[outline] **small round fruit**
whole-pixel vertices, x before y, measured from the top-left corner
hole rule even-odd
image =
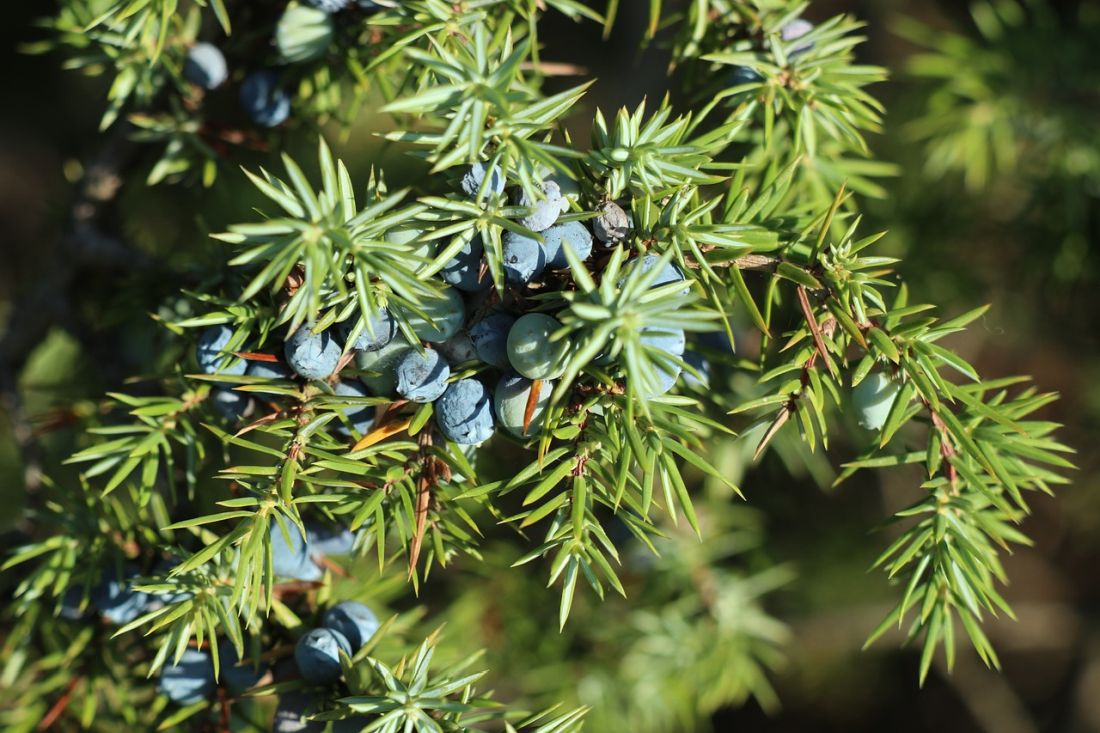
[[[476,198],[483,187],[487,174],[487,166],[482,162],[476,162],[464,175],[461,182],[461,189],[469,196]],[[505,187],[505,179],[498,167],[494,166],[488,173],[489,182],[485,186],[487,195],[492,194],[501,195]]]
[[[338,12],[344,9],[348,4],[349,0],[305,0],[309,5],[330,14]]]
[[[276,709],[272,729],[273,733],[324,733],[326,723],[305,719],[320,711],[320,707],[312,697],[298,691],[292,691],[280,695],[279,702]]]
[[[414,332],[419,338],[432,343],[441,343],[448,340],[460,330],[465,321],[465,306],[459,293],[455,288],[445,287],[439,293],[422,297],[419,308],[428,316],[427,320],[410,310],[405,315]]]
[[[247,660],[242,662],[233,644],[227,639],[223,639],[219,646],[220,680],[231,692],[238,694],[255,686],[268,670],[268,664],[261,662],[257,665],[252,655],[246,652]]]
[[[252,403],[250,397],[243,393],[228,389],[214,388],[211,393],[211,401],[216,410],[227,420],[231,422],[237,422],[249,413]]]
[[[876,371],[867,375],[858,385],[853,388],[852,397],[857,413],[857,420],[860,426],[869,431],[879,431],[883,427],[900,390],[900,385],[881,371]]]
[[[562,328],[560,322],[550,316],[539,313],[529,313],[519,317],[508,333],[507,351],[510,364],[520,374],[530,379],[555,379],[561,376],[564,372],[571,345],[568,337],[551,342],[551,335]]]
[[[341,676],[340,651],[349,656],[354,653],[348,640],[341,632],[322,627],[313,629],[305,633],[297,642],[294,655],[299,672],[307,681],[322,684],[334,682]]]
[[[299,375],[307,379],[326,379],[334,373],[341,357],[341,347],[328,331],[313,333],[311,324],[304,324],[287,340],[284,349],[285,358],[291,369]]]
[[[197,43],[189,49],[183,67],[183,76],[192,83],[205,89],[210,90],[216,89],[224,83],[228,77],[228,72],[226,60],[220,49],[210,43]]]
[[[324,555],[342,556],[351,554],[355,546],[357,535],[346,528],[315,524],[310,523],[307,527],[307,533],[306,537],[308,546],[315,552]]]
[[[788,42],[794,41],[808,34],[814,29],[814,24],[804,19],[799,18],[789,22],[782,27],[780,31],[780,35],[783,41]],[[793,46],[788,53],[791,58],[805,53],[813,48],[814,42],[805,42]]]
[[[445,282],[465,292],[478,292],[487,289],[492,286],[492,279],[487,272],[482,273],[483,243],[480,235],[476,235],[463,245],[451,260],[447,262],[439,272],[440,278]]]
[[[612,246],[626,239],[630,231],[630,221],[626,212],[616,203],[611,200],[600,205],[597,210],[598,215],[593,221],[592,228],[596,237],[607,246]]]
[[[721,354],[734,354],[735,350],[734,345],[730,343],[729,338],[724,330],[704,332],[698,336],[698,344]]]
[[[347,418],[356,434],[365,435],[373,426],[375,410],[374,406],[353,406],[340,409]],[[361,382],[353,381],[341,381],[334,386],[334,391],[337,396],[361,398],[370,396],[369,392]],[[347,428],[342,424],[337,423],[337,430],[347,434]]]
[[[659,349],[667,354],[679,357],[683,355],[686,347],[686,335],[682,329],[661,329],[646,327],[641,330],[640,339],[641,343],[655,349]]]
[[[642,331],[641,342],[670,356],[682,357],[686,344],[686,340],[684,332],[678,329],[670,330],[659,330],[645,327]],[[678,363],[652,359],[657,379],[656,384],[647,384],[643,382],[639,385],[639,393],[648,398],[656,397],[667,393],[675,384],[682,370],[682,366]]]
[[[518,205],[529,209],[529,213],[518,221],[522,226],[534,232],[541,232],[553,225],[557,220],[561,213],[568,209],[569,203],[562,194],[560,188],[557,183],[551,180],[541,182],[543,197],[539,199],[532,198],[525,191],[521,191],[517,201]]]
[[[661,263],[661,257],[653,254],[647,254],[628,263],[624,269],[624,275],[619,282],[620,288],[625,281],[627,275],[640,267],[642,274],[647,274]],[[649,287],[654,288],[671,283],[685,281],[684,273],[672,262],[666,262]],[[690,289],[686,284],[680,292],[685,295]]]
[[[450,367],[437,351],[429,348],[422,352],[415,350],[408,351],[395,366],[397,392],[403,397],[413,402],[420,403],[432,402],[441,396],[446,389],[446,383],[450,376]]]
[[[494,431],[494,425],[491,406],[488,393],[483,384],[475,379],[466,378],[455,382],[449,385],[443,395],[436,401],[434,413],[437,426],[447,439],[460,445],[477,445],[489,439]]]
[[[733,87],[751,84],[757,84],[763,81],[764,77],[752,67],[740,66],[734,66],[727,76],[727,85]]]
[[[200,336],[196,346],[196,357],[201,370],[206,374],[240,375],[244,374],[248,365],[244,360],[232,355],[229,345],[233,337],[233,329],[226,325],[222,324],[208,327]]]
[[[342,601],[326,611],[323,620],[324,626],[340,633],[348,640],[354,653],[360,649],[380,628],[379,619],[371,609],[362,603],[354,601]]]
[[[709,388],[710,382],[710,362],[702,355],[698,351],[690,350],[684,354],[684,362],[698,373],[698,375],[684,368],[683,372],[685,383],[692,387],[699,389],[705,389]]]
[[[132,621],[146,611],[151,599],[146,593],[133,590],[130,581],[138,574],[133,567],[128,567],[121,581],[113,571],[105,571],[102,582],[92,591],[91,600],[102,616],[114,625],[123,625]]]
[[[264,69],[252,72],[241,85],[239,95],[242,106],[255,123],[267,127],[276,127],[286,121],[291,109],[291,98],[279,85],[278,75],[273,71]]]
[[[286,9],[277,24],[275,32],[275,44],[283,61],[290,63],[298,63],[312,60],[321,57],[332,43],[335,31],[333,20],[326,11],[318,8],[291,3]]]
[[[397,324],[387,309],[383,307],[378,310],[365,319],[351,319],[344,323],[342,329],[342,335],[345,342],[355,327],[362,321],[362,329],[350,348],[362,351],[377,351],[390,342],[394,337],[397,331]]]
[[[62,595],[58,604],[56,614],[60,617],[65,619],[74,621],[83,618],[85,613],[84,598],[84,592],[81,585],[73,585],[68,587]]]
[[[214,692],[215,684],[213,664],[210,656],[207,652],[188,647],[175,665],[165,664],[161,669],[158,684],[158,690],[176,704],[183,706],[190,705],[210,698]]]
[[[271,520],[269,531],[273,563],[273,571],[276,576],[305,581],[317,581],[323,576],[322,570],[312,559],[312,549],[306,541],[298,527],[286,520],[286,534],[277,521]]]
[[[445,342],[437,345],[438,352],[451,364],[456,365],[477,360],[477,355],[470,337],[469,333],[464,330],[457,333]]]
[[[516,286],[523,285],[538,277],[544,269],[546,262],[545,251],[541,243],[534,239],[510,231],[503,234],[502,241],[503,268],[506,281],[510,284]]]
[[[360,376],[362,381],[374,395],[388,397],[393,396],[396,386],[396,379],[394,371],[395,364],[407,353],[413,349],[403,335],[399,334],[390,343],[376,351],[362,351],[357,354],[356,361],[358,369],[365,373]]]
[[[425,232],[420,228],[409,225],[402,225],[396,228],[388,230],[384,236],[384,240],[390,244],[401,246],[408,245],[418,245],[410,251],[411,255],[419,260],[418,265],[424,265],[428,263],[436,256],[438,243],[433,240],[420,241]]]
[[[291,372],[282,362],[253,361],[249,361],[246,373],[249,376],[277,380],[287,380],[293,377]]]
[[[551,379],[540,382],[539,391],[529,424],[525,433],[524,428],[527,407],[533,385],[532,381],[517,374],[508,374],[500,379],[494,391],[494,407],[498,424],[510,433],[519,438],[528,438],[538,434],[541,429],[545,411],[554,388],[554,383]]]
[[[593,245],[593,236],[581,222],[573,221],[552,226],[543,233],[547,263],[547,267],[554,269],[562,269],[568,267],[564,246],[568,247],[582,261],[590,256]]]
[[[470,338],[478,358],[483,362],[499,369],[510,369],[507,347],[508,334],[516,321],[515,316],[505,313],[494,313],[482,319],[469,328]]]

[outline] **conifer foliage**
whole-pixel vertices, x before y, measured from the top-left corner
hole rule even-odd
[[[872,89],[886,72],[855,62],[861,23],[846,15],[808,23],[805,3],[745,0],[649,3],[651,41],[670,46],[678,95],[622,110],[589,110],[585,81],[548,95],[538,24],[547,13],[611,29],[619,3],[588,0],[322,0],[250,3],[227,0],[63,0],[38,49],[65,57],[68,66],[111,78],[101,128],[137,139],[150,158],[148,185],[213,187],[246,176],[264,200],[214,236],[226,274],[182,295],[188,308],[156,316],[184,356],[158,379],[157,394],[112,392],[70,459],[79,480],[48,482],[31,537],[2,566],[19,581],[3,650],[3,679],[21,705],[0,710],[6,731],[48,726],[144,730],[207,725],[219,730],[570,732],[584,726],[584,707],[522,712],[498,700],[462,630],[411,607],[433,584],[481,582],[451,569],[486,562],[504,526],[515,572],[543,575],[557,623],[538,632],[592,641],[603,598],[617,635],[655,641],[633,651],[660,684],[605,685],[609,708],[594,713],[596,730],[664,730],[750,696],[772,703],[768,674],[778,661],[785,630],[763,610],[761,595],[789,580],[785,568],[745,577],[707,566],[756,541],[756,530],[736,517],[742,496],[717,447],[734,445],[758,457],[777,446],[825,452],[834,430],[860,431],[868,448],[839,473],[914,468],[925,497],[895,517],[905,528],[876,563],[896,589],[896,606],[869,639],[900,625],[920,648],[920,679],[941,649],[950,665],[961,642],[997,666],[982,621],[1011,611],[1000,595],[1002,552],[1029,539],[1017,528],[1033,501],[1065,481],[1067,449],[1035,413],[1054,399],[1017,377],[986,378],[942,342],[970,326],[985,310],[941,316],[910,293],[859,214],[891,167],[871,159],[866,140],[884,115]],[[326,134],[365,134],[351,124],[365,108],[385,114],[378,133],[413,157],[424,179],[396,189],[379,167],[359,179],[333,153]],[[657,652],[658,638],[695,651],[689,669]],[[253,148],[269,149],[276,166],[236,165]],[[589,116],[590,139],[573,140],[564,124]],[[315,156],[275,155],[306,139]],[[580,629],[572,611],[583,594],[589,607]],[[618,704],[628,725],[598,718]],[[680,711],[671,700],[678,684],[692,705]]]

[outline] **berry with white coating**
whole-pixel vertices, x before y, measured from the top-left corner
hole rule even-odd
[[[292,691],[280,695],[279,702],[275,712],[272,729],[273,733],[322,733],[325,729],[325,723],[305,719],[309,716],[319,712],[320,707],[312,697],[297,691]]]
[[[198,43],[190,48],[185,59],[183,69],[183,75],[189,82],[208,90],[213,90],[222,85],[228,79],[228,70],[226,60],[220,49],[210,43]]]
[[[489,288],[492,284],[492,280],[488,273],[482,274],[483,243],[480,235],[475,235],[472,239],[464,244],[450,261],[445,264],[439,272],[440,278],[445,282],[465,292],[478,292]]]
[[[342,408],[341,412],[346,416],[354,432],[359,435],[364,435],[371,429],[374,419],[375,410],[374,406],[368,405],[364,406],[354,406]],[[337,396],[361,398],[370,396],[369,392],[361,382],[348,380],[337,383],[334,387],[334,391]],[[349,431],[342,423],[336,428],[346,435]]]
[[[293,377],[291,372],[282,362],[254,361],[249,361],[246,373],[249,376],[268,379],[288,380]]]
[[[423,296],[418,308],[426,315],[427,319],[409,309],[405,315],[414,332],[420,339],[433,343],[443,343],[456,334],[464,324],[466,315],[464,303],[458,291],[451,287],[445,287],[437,294]]]
[[[424,235],[424,231],[418,227],[407,225],[403,225],[387,231],[383,238],[387,243],[398,246],[417,245],[409,250],[410,254],[419,261],[420,266],[426,265],[436,256],[438,243],[433,240],[420,240]]]
[[[305,0],[310,6],[328,13],[335,13],[346,8],[349,0]]]
[[[437,351],[429,348],[422,352],[413,350],[403,356],[396,366],[396,387],[398,394],[413,402],[420,403],[432,402],[440,397],[446,389],[446,383],[450,376],[450,367]]]
[[[869,431],[879,431],[883,427],[900,390],[900,385],[880,370],[869,374],[857,385],[853,388],[852,395],[853,403],[857,412],[857,420],[860,426]]]
[[[194,704],[211,697],[215,688],[215,682],[213,664],[209,653],[197,649],[187,648],[176,664],[165,663],[161,670],[158,685],[159,692],[178,705],[184,706]]]
[[[324,684],[336,681],[342,674],[340,659],[341,652],[349,656],[353,654],[351,644],[343,634],[330,628],[323,627],[310,630],[299,639],[295,647],[294,657],[300,674],[308,681],[320,684]]]
[[[382,348],[393,339],[397,331],[397,325],[387,308],[382,307],[365,319],[350,319],[342,325],[341,334],[346,342],[353,330],[362,322],[362,329],[350,348],[362,351],[375,351]]]
[[[541,183],[543,198],[536,199],[521,190],[518,196],[517,205],[529,209],[529,213],[519,220],[520,225],[534,232],[541,232],[553,225],[564,211],[568,210],[569,204],[566,198],[562,195],[559,185],[550,179]]]
[[[269,524],[269,533],[273,562],[273,571],[276,576],[305,581],[317,581],[323,576],[322,570],[312,559],[312,549],[308,544],[297,526],[286,520],[286,533],[274,518]]]
[[[268,665],[261,661],[256,665],[256,659],[249,651],[246,644],[246,660],[242,661],[236,649],[229,639],[223,639],[219,646],[220,680],[231,692],[238,694],[255,686],[268,671]]]
[[[510,433],[519,438],[527,438],[538,434],[541,429],[546,407],[554,388],[554,381],[546,380],[541,382],[530,422],[525,433],[524,428],[527,408],[534,382],[517,374],[507,374],[500,379],[494,391],[494,407],[498,424]]]
[[[313,333],[312,324],[301,325],[286,342],[284,352],[287,363],[294,372],[307,379],[326,379],[334,373],[341,357],[341,346],[328,331]]]
[[[446,341],[438,345],[437,348],[450,364],[455,365],[477,360],[478,357],[468,332],[464,330],[459,332]]]
[[[289,63],[298,63],[312,60],[321,57],[331,44],[335,33],[334,21],[325,10],[305,5],[299,5],[292,3],[286,9],[277,24],[275,32],[275,44],[283,61]]]
[[[351,554],[355,546],[357,535],[346,528],[315,524],[310,523],[306,528],[307,532],[306,536],[307,544],[314,552],[324,555],[331,555],[338,556]]]
[[[373,395],[389,397],[395,393],[396,381],[394,370],[395,364],[414,347],[399,333],[390,343],[376,351],[363,351],[358,353],[356,359],[356,365],[362,373],[360,378]]]
[[[552,226],[543,233],[547,267],[554,269],[562,269],[568,267],[568,263],[564,249],[566,247],[576,254],[577,258],[582,261],[588,258],[591,253],[593,245],[593,236],[581,222],[573,221]]]
[[[486,188],[486,195],[494,194],[499,195],[503,193],[505,186],[505,179],[498,167],[494,165],[490,171],[482,161],[473,164],[463,177],[460,184],[463,191],[471,197],[477,197],[484,184]],[[488,172],[488,184],[484,183]]]
[[[324,627],[337,631],[347,639],[351,646],[353,653],[358,651],[378,630],[381,624],[376,614],[364,604],[356,601],[342,601],[331,608],[324,614],[323,621]]]
[[[509,231],[502,236],[502,261],[505,278],[509,284],[517,286],[526,284],[540,275],[544,268],[546,263],[545,251],[541,243],[534,239],[514,232]]]
[[[279,85],[278,75],[273,71],[265,69],[252,72],[242,83],[239,94],[241,104],[254,123],[267,127],[278,127],[289,117],[291,106],[290,96]]]
[[[499,369],[510,369],[507,347],[508,334],[516,321],[515,317],[507,313],[494,313],[480,320],[469,328],[470,338],[478,358],[483,362]]]
[[[568,356],[571,350],[571,343],[567,337],[551,342],[551,336],[561,328],[560,322],[550,316],[539,313],[529,313],[520,317],[509,331],[507,342],[507,349],[509,361],[513,368],[522,375],[530,379],[556,379],[564,373]]]
[[[230,422],[237,422],[250,412],[252,402],[248,395],[230,389],[214,388],[211,393],[211,401],[217,411]]]
[[[477,445],[489,439],[494,431],[494,425],[491,405],[488,392],[480,381],[468,378],[457,381],[449,385],[443,395],[435,402],[434,411],[436,424],[447,439],[460,445]]]
[[[686,345],[686,339],[684,331],[679,329],[665,330],[660,330],[652,328],[644,328],[640,339],[642,344],[672,357],[683,357]],[[654,359],[654,365],[657,377],[657,383],[640,386],[639,392],[645,397],[655,397],[667,393],[675,384],[683,368],[680,364],[661,358],[660,360]]]
[[[245,373],[248,365],[244,360],[232,355],[229,345],[233,337],[233,329],[226,325],[222,324],[209,327],[201,334],[196,346],[196,357],[201,370],[208,374],[241,375]]]
[[[700,389],[707,389],[710,385],[710,363],[703,355],[698,352],[693,350],[685,351],[684,358],[685,363],[693,369],[698,375],[690,370],[684,368],[683,373],[685,383],[692,387]]]
[[[685,277],[681,270],[673,262],[668,262],[663,265],[649,287],[656,288],[666,284],[685,281]],[[620,288],[627,276],[635,269],[640,267],[642,274],[647,274],[660,264],[662,257],[652,254],[647,254],[642,257],[632,260],[624,269],[624,275],[619,282]],[[690,289],[686,284],[680,292],[685,295]]]
[[[612,246],[626,239],[630,231],[631,226],[627,213],[616,203],[611,200],[600,205],[597,210],[598,215],[593,221],[592,226],[595,236],[608,247]]]
[[[786,42],[794,41],[808,34],[814,29],[814,24],[804,19],[799,18],[789,22],[781,28],[780,33],[781,39]],[[788,53],[791,58],[805,53],[813,48],[814,42],[805,42],[796,45],[791,48]]]
[[[106,572],[102,581],[92,592],[91,600],[101,615],[111,623],[117,625],[124,625],[134,620],[147,610],[151,599],[146,593],[133,590],[131,586],[131,579],[137,575],[135,568],[128,568],[123,579],[119,579],[112,571]]]

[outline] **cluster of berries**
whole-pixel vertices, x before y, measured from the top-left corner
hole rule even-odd
[[[275,27],[274,42],[281,64],[292,64],[311,61],[323,56],[333,43],[337,31],[331,14],[353,8],[372,13],[383,8],[383,4],[372,0],[308,0],[307,4],[289,2]],[[239,89],[240,103],[253,122],[264,127],[276,127],[287,119],[291,110],[291,96],[281,84],[279,71],[266,68],[253,71],[246,76]],[[215,90],[229,79],[229,68],[224,54],[216,45],[203,42],[190,47],[184,62],[183,77],[192,83],[206,90]]]
[[[296,644],[294,655],[295,671],[277,667],[274,674],[282,680],[300,678],[311,684],[330,684],[341,676],[340,653],[352,656],[380,629],[379,620],[371,609],[359,602],[343,601],[324,612],[321,626],[304,633]],[[219,679],[215,679],[212,655],[208,649],[187,648],[177,663],[163,666],[158,681],[158,690],[174,703],[185,707],[212,698],[219,684],[231,695],[239,695],[268,678],[269,666],[260,658],[242,660],[227,638],[218,644],[220,671]],[[356,535],[347,530],[308,524],[304,535],[291,525],[286,533],[273,520],[270,527],[274,574],[282,579],[316,581],[322,577],[321,563],[327,555],[346,555],[354,549]],[[122,580],[108,572],[91,593],[91,604],[101,617],[115,625],[127,624],[145,613],[191,598],[190,591],[180,590],[145,593],[134,589],[134,582],[140,575],[135,566],[128,566]],[[293,731],[324,731],[326,724],[305,720],[305,716],[317,711],[316,701],[298,691],[280,696],[274,730],[286,733]],[[62,599],[60,615],[71,620],[83,618],[86,612],[82,607],[80,587],[72,586]],[[368,721],[360,717],[334,722],[332,730],[336,733],[361,729]],[[171,570],[171,563],[164,561],[155,569],[160,575]]]
[[[199,337],[196,354],[201,369],[211,374],[334,381],[345,351],[353,352],[359,380],[344,377],[332,386],[336,396],[402,399],[414,403],[432,403],[436,426],[446,439],[463,446],[477,446],[490,438],[498,427],[521,439],[538,432],[555,380],[562,376],[574,345],[558,334],[563,325],[549,313],[528,309],[528,293],[560,287],[569,280],[566,247],[581,261],[594,258],[593,247],[610,248],[624,240],[632,228],[631,216],[613,201],[599,205],[590,226],[579,220],[558,221],[571,205],[558,183],[550,178],[542,183],[543,197],[534,201],[518,189],[513,200],[529,212],[518,222],[543,240],[509,230],[502,236],[503,274],[507,286],[503,300],[493,287],[480,236],[466,237],[455,255],[438,271],[439,287],[416,306],[399,312],[417,339],[408,341],[390,310],[383,307],[366,319],[351,319],[321,332],[307,323],[290,335],[282,349],[285,362],[246,361],[233,355],[233,331],[227,326],[211,326]],[[651,397],[669,391],[680,376],[686,341],[684,331],[642,328],[641,342],[670,356],[659,368],[660,384],[646,394]],[[461,178],[460,187],[473,198],[489,190],[500,196],[505,190],[505,178],[477,163]],[[686,280],[677,266],[649,253],[629,261],[622,278],[638,267],[645,273],[660,265],[652,287]],[[236,420],[248,414],[251,399],[240,392],[216,388],[212,401],[227,418]],[[374,408],[357,406],[343,409],[351,429],[340,425],[346,435],[362,436],[373,426]],[[390,231],[385,237],[392,242],[417,243],[425,236],[423,230],[407,227]],[[416,252],[425,262],[435,257],[434,243],[425,243]],[[475,376],[451,379],[459,364],[479,370]],[[601,356],[602,366],[611,360]]]
[[[162,668],[158,684],[159,691],[177,705],[190,705],[212,698],[219,682],[231,694],[238,695],[264,681],[278,678],[282,683],[298,678],[308,684],[321,686],[338,683],[342,674],[341,654],[350,658],[379,631],[379,619],[369,607],[356,601],[342,601],[332,606],[323,614],[322,625],[307,631],[299,637],[294,650],[294,671],[277,664],[273,677],[269,676],[269,668],[262,658],[241,660],[234,646],[225,639],[219,646],[220,679],[216,681],[211,653],[205,649],[187,648],[177,663]],[[274,733],[321,733],[326,730],[326,723],[308,719],[320,710],[319,701],[300,688],[280,695],[272,727]],[[349,733],[362,730],[370,721],[365,716],[353,716],[332,723],[331,733]]]

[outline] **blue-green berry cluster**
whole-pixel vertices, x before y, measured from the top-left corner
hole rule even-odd
[[[323,382],[334,399],[347,399],[350,404],[331,403],[339,415],[332,434],[359,442],[376,428],[376,418],[401,409],[404,404],[431,405],[432,425],[446,441],[472,447],[491,439],[497,429],[525,441],[541,433],[552,391],[576,352],[576,345],[554,312],[532,297],[574,287],[569,268],[582,265],[598,277],[612,250],[623,245],[634,229],[631,214],[615,201],[604,201],[588,212],[565,213],[580,208],[575,194],[566,195],[561,180],[546,178],[533,195],[510,183],[496,163],[477,163],[454,181],[465,196],[479,201],[488,196],[509,200],[522,208],[515,217],[522,230],[505,229],[500,236],[500,282],[495,282],[481,232],[462,232],[449,244],[428,235],[429,224],[404,223],[384,234],[385,241],[409,248],[418,268],[431,265],[440,249],[449,253],[426,283],[429,287],[414,300],[399,299],[370,313],[323,327],[307,321],[289,334],[275,362],[270,355],[246,365],[233,351],[255,360],[257,353],[243,348],[230,326],[214,326],[200,337],[197,355],[202,370],[223,375],[245,373],[247,377]],[[679,381],[687,353],[683,330],[658,330],[642,325],[639,342],[655,368],[638,388],[646,398],[666,393]],[[680,267],[650,252],[628,258],[617,281],[621,288],[630,277],[653,289],[681,282],[681,294],[689,289]],[[298,537],[273,537],[277,576],[309,581],[322,575]],[[246,418],[252,405],[245,393],[219,388],[212,403],[232,422]],[[707,365],[697,357],[688,373],[696,389]],[[596,363],[611,367],[613,348]]]

